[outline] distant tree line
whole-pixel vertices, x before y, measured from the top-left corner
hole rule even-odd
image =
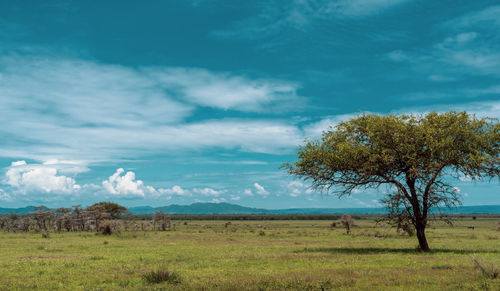
[[[6,231],[19,232],[38,231],[44,233],[51,231],[63,232],[78,231],[100,231],[106,234],[122,230],[167,230],[171,228],[170,216],[159,211],[154,215],[150,216],[150,222],[135,223],[132,221],[125,221],[122,219],[128,212],[125,207],[115,203],[109,202],[100,202],[83,209],[80,205],[76,205],[69,208],[64,208],[50,209],[44,206],[35,207],[35,211],[25,215],[11,214],[0,215],[0,229]]]

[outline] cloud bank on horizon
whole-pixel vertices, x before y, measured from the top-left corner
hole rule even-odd
[[[297,1],[265,0],[229,5],[221,0],[186,1],[173,4],[121,5],[112,2],[101,3],[98,11],[83,2],[64,5],[57,1],[33,4],[0,4],[0,122],[2,177],[0,181],[0,206],[91,204],[104,199],[120,202],[130,206],[200,202],[232,202],[261,208],[314,207],[376,207],[380,193],[375,191],[340,200],[312,191],[306,183],[292,180],[279,168],[282,162],[292,161],[297,148],[305,138],[316,139],[330,126],[364,112],[389,113],[465,110],[481,116],[500,118],[500,6],[488,1],[463,2],[447,1],[375,0],[335,1],[313,0]],[[457,192],[463,194],[465,205],[498,204],[498,183],[474,184],[464,179],[457,182]]]

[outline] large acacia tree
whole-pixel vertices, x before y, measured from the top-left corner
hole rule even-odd
[[[421,251],[428,251],[429,247],[425,234],[425,230],[429,219],[442,208],[460,204],[459,190],[451,185],[453,178],[466,177],[474,180],[481,179],[497,179],[500,175],[500,126],[496,119],[478,118],[465,112],[451,112],[441,114],[434,112],[424,115],[382,115],[365,114],[341,123],[324,132],[321,140],[309,141],[299,149],[297,162],[284,165],[289,173],[305,180],[309,180],[315,189],[334,193],[339,196],[350,195],[354,189],[381,188],[387,192],[383,201],[390,211],[389,218],[398,222],[406,221],[414,226]]]

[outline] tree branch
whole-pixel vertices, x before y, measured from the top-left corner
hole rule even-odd
[[[424,191],[423,196],[423,214],[426,218],[429,207],[428,206],[428,200],[429,192],[433,183],[434,183],[436,179],[439,175],[442,170],[445,166],[445,164],[442,164],[436,171],[431,178],[427,184]]]

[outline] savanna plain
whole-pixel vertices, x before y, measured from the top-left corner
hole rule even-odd
[[[39,233],[22,233],[0,232],[0,290],[262,290],[500,290],[498,270],[500,263],[500,233],[497,229],[498,217],[455,219],[453,227],[437,221],[426,230],[432,252],[418,252],[416,238],[399,233],[393,228],[370,219],[357,220],[349,235],[342,227],[331,227],[331,221],[287,220],[257,221],[232,221],[229,225],[224,221],[178,221],[174,231],[127,231],[106,235],[89,232],[53,232],[44,237]]]

